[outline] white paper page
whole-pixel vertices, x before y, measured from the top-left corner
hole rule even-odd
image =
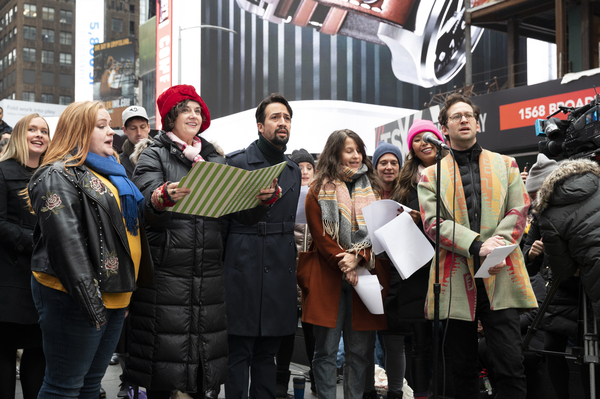
[[[308,185],[306,186],[301,186],[301,189],[298,204],[296,218],[295,223],[300,224],[305,224],[307,223],[305,211],[305,200],[309,187]]]
[[[490,278],[489,269],[492,267],[497,265],[506,259],[509,254],[517,247],[517,244],[514,244],[495,248],[487,257],[475,275],[476,278]]]
[[[362,209],[363,215],[372,243],[372,249],[375,254],[380,254],[385,250],[374,233],[376,231],[394,219],[398,213],[398,208],[404,208],[404,213],[409,213],[411,209],[398,203],[398,202],[391,200],[379,200],[381,201],[376,201],[367,206]]]
[[[361,267],[357,267],[356,269],[358,276],[358,282],[354,288],[362,301],[365,305],[370,313],[378,315],[380,314],[384,314],[383,300],[380,292],[382,288],[376,275],[372,275],[365,269]]]
[[[375,235],[384,247],[387,254],[403,279],[406,279],[432,259],[434,255],[434,250],[431,244],[414,222],[412,218],[407,212],[404,212],[387,224],[376,231]]]

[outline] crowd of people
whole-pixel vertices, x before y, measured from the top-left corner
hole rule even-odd
[[[48,123],[36,113],[22,118],[14,127],[0,157],[0,266],[4,277],[0,283],[0,398],[15,398],[15,353],[21,348],[20,375],[24,399],[68,398],[97,399],[108,364],[121,361],[123,397],[129,386],[143,387],[149,399],[168,399],[178,390],[195,398],[217,398],[224,383],[226,399],[286,398],[296,331],[301,320],[309,364],[310,391],[322,399],[336,398],[338,346],[344,341],[343,391],[346,398],[378,398],[374,385],[374,349],[377,338],[384,346],[389,399],[402,398],[409,384],[416,399],[430,397],[433,370],[434,312],[439,311],[446,355],[450,358],[454,399],[477,399],[483,363],[490,370],[496,399],[538,398],[522,345],[523,327],[545,295],[544,285],[556,275],[566,279],[545,318],[539,348],[564,351],[570,337],[576,336],[579,283],[594,303],[600,298],[597,238],[600,170],[596,162],[581,160],[558,163],[541,155],[529,173],[522,174],[513,158],[485,150],[477,142],[480,109],[460,93],[449,97],[439,113],[439,127],[430,120],[414,120],[406,138],[407,155],[390,143],[379,143],[370,160],[361,136],[348,128],[331,132],[317,160],[304,149],[288,150],[294,112],[282,94],[270,94],[256,109],[257,140],[244,149],[228,154],[201,135],[211,126],[210,110],[192,86],[177,84],[156,99],[163,129],[151,139],[147,112],[140,106],[127,107],[122,116],[125,138],[120,155],[115,151],[111,115],[100,102],[88,101],[69,104],[60,117],[51,141]],[[267,187],[254,192],[257,206],[218,218],[173,212],[170,208],[193,192],[179,183],[195,165],[207,161],[252,171],[287,162],[279,176]],[[383,198],[398,202],[439,255],[404,280],[387,253],[375,254],[362,209]],[[372,314],[354,289],[363,273],[378,277],[384,314]],[[570,397],[564,358],[550,355],[546,361],[557,399]],[[486,258],[498,247],[521,243],[504,260],[489,269],[489,278],[474,277]],[[487,356],[480,354],[484,335]],[[534,356],[535,367],[542,363],[541,355]],[[442,204],[437,218],[436,199]]]

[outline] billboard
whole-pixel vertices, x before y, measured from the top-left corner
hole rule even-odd
[[[391,67],[396,79],[426,88],[447,83],[455,77],[466,63],[465,44],[466,29],[464,0],[304,0],[236,0],[241,8],[263,19],[276,24],[289,23],[300,27],[313,26],[322,34],[341,35],[373,43],[386,45],[391,53]],[[473,50],[481,37],[483,29],[471,25],[470,33]],[[470,0],[471,7],[479,6],[486,0]]]
[[[94,69],[94,45],[104,41],[105,13],[105,9],[104,0],[87,0],[84,2],[76,2],[75,13],[75,84],[74,97],[75,101],[91,100],[93,97]]]
[[[157,16],[156,21],[157,25],[156,34],[156,99],[166,90],[172,86],[172,43],[173,7],[172,0],[157,0]],[[162,125],[160,118],[156,118],[156,129],[160,129]],[[157,105],[155,115],[159,115],[158,105]]]
[[[93,96],[94,100],[104,101],[106,109],[112,109],[130,106],[134,104],[135,64],[135,45],[130,38],[107,42],[94,45],[94,67]]]
[[[557,111],[560,104],[570,107],[580,107],[590,102],[595,96],[594,84],[597,85],[598,76],[582,77],[578,80],[563,84],[561,80],[555,80],[531,86],[525,86],[509,90],[503,90],[470,98],[480,109],[480,131],[476,140],[483,148],[502,153],[514,153],[526,151],[537,151],[537,146],[541,138],[536,136],[535,127],[535,120],[545,118]],[[428,119],[437,122],[441,106],[437,105],[375,128],[375,145],[381,141],[388,142],[401,148],[403,154],[407,154],[408,150],[406,140],[408,131],[414,120],[419,119]],[[566,120],[565,114],[560,113],[555,116]]]

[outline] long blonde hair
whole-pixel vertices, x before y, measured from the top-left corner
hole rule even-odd
[[[104,108],[103,104],[98,101],[83,101],[70,104],[63,112],[58,121],[53,139],[44,158],[43,164],[39,167],[64,159],[69,166],[77,166],[82,165],[86,158],[89,150],[93,131],[97,122],[98,111]]]
[[[4,152],[0,158],[0,162],[10,159],[14,159],[22,165],[27,166],[29,159],[29,149],[27,141],[27,134],[29,126],[34,118],[40,118],[44,120],[48,129],[48,136],[50,133],[49,127],[46,120],[37,113],[33,113],[21,118],[15,125],[10,138],[7,144]]]

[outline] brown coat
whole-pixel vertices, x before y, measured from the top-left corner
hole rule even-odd
[[[343,251],[334,239],[329,235],[324,233],[321,210],[317,200],[317,196],[311,187],[306,197],[306,210],[307,222],[313,239],[308,252],[301,255],[297,269],[298,284],[302,290],[302,321],[321,326],[335,328],[337,319],[343,274],[338,266],[339,259],[335,256]],[[382,330],[387,328],[386,320],[384,315],[374,315],[370,313],[354,290],[352,300],[352,329],[361,331]],[[375,258],[375,268],[370,272],[377,275],[380,283],[383,287],[382,296],[384,300],[389,290],[390,275],[389,262],[383,259]],[[364,253],[365,260],[360,265],[366,264],[371,255],[371,249],[366,249]],[[319,261],[310,262],[314,255]],[[311,251],[316,251],[316,254],[310,255]]]

